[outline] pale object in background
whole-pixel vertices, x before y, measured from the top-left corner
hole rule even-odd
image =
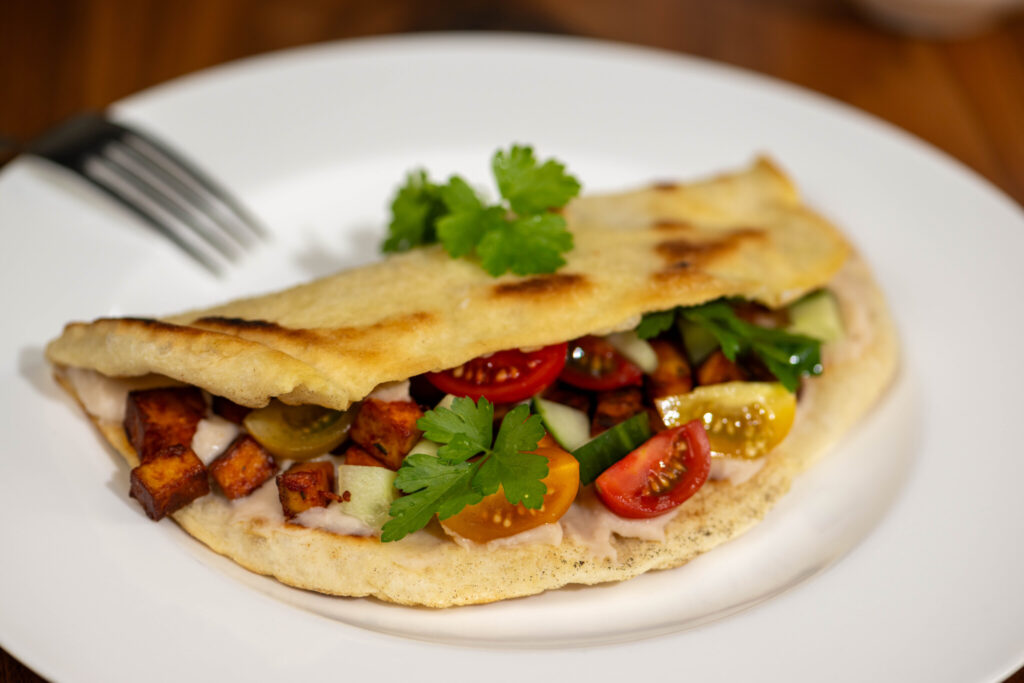
[[[905,33],[927,37],[944,38],[965,37],[981,31],[1012,12],[1024,8],[1024,0],[855,0],[856,4],[882,23],[894,29]]]

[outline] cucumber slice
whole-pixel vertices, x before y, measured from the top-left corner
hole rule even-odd
[[[836,341],[845,335],[838,303],[834,295],[827,290],[819,290],[807,295],[791,305],[788,310],[790,318],[790,323],[787,328],[789,332],[806,336],[826,342]]]
[[[338,503],[342,512],[359,519],[368,525],[378,529],[390,518],[389,511],[391,504],[398,496],[398,492],[394,485],[397,473],[384,467],[349,465],[338,465],[337,472],[338,491],[343,496],[348,492],[348,500]]]
[[[415,453],[433,456],[437,456],[440,446],[441,445],[437,443],[424,438],[421,438],[412,448],[409,453],[410,455]]]
[[[703,362],[710,354],[719,348],[718,341],[711,332],[701,325],[686,320],[683,316],[679,316],[677,325],[685,347],[688,359],[692,365],[696,366]]]
[[[580,480],[582,485],[590,484],[604,471],[627,455],[651,437],[651,432],[648,415],[644,413],[640,413],[598,435],[572,453],[580,463]]]
[[[536,397],[533,400],[533,409],[541,418],[550,435],[566,450],[573,451],[590,440],[590,421],[586,413],[563,404]]]
[[[658,363],[658,357],[650,343],[638,337],[635,331],[628,331],[608,335],[605,339],[626,358],[635,364],[646,374],[651,374],[656,370]]]

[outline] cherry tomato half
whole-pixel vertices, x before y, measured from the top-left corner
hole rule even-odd
[[[438,389],[447,393],[476,400],[483,397],[494,403],[509,403],[519,401],[534,395],[552,383],[558,376],[565,364],[567,344],[563,343],[545,347],[529,353],[515,349],[502,351],[486,356],[476,358],[455,368],[435,373],[429,373],[425,376]]]
[[[640,368],[621,355],[608,341],[596,336],[586,336],[569,343],[568,357],[565,367],[560,376],[561,380],[576,387],[593,391],[603,391],[629,386],[641,386],[643,379],[643,374]]]
[[[445,527],[465,538],[480,543],[517,534],[547,523],[555,522],[563,516],[575,499],[579,486],[579,463],[573,456],[561,448],[540,445],[534,452],[548,458],[549,474],[542,480],[547,488],[542,506],[538,509],[529,509],[521,504],[514,505],[508,502],[503,489],[485,498],[479,503],[467,507],[442,522]]]
[[[709,442],[703,424],[695,420],[680,427],[659,433],[601,474],[595,481],[596,491],[605,506],[620,517],[633,518],[651,518],[670,511],[691,497],[707,481],[711,463]]]

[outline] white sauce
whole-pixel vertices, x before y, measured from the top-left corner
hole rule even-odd
[[[73,367],[67,367],[64,372],[80,402],[88,413],[99,420],[120,423],[124,421],[128,393],[135,388],[131,380],[110,378],[93,370]]]
[[[240,431],[239,427],[233,423],[219,416],[213,415],[199,421],[191,445],[193,451],[203,463],[207,466],[231,444],[238,435]]]
[[[607,510],[595,494],[592,485],[581,489],[576,501],[560,521],[566,535],[571,539],[586,547],[594,557],[616,559],[618,554],[611,543],[613,534],[623,537],[654,541],[665,541],[665,528],[682,508],[678,507],[674,510],[650,519],[628,519],[619,517]]]
[[[302,512],[294,518],[291,522],[310,528],[315,528],[342,535],[361,536],[369,536],[377,534],[377,530],[358,519],[342,512],[337,503],[332,503],[325,507],[314,507]]]
[[[387,382],[377,386],[367,397],[386,402],[408,402],[412,400],[410,393],[410,383],[408,379],[403,381]]]
[[[712,459],[709,477],[712,480],[723,480],[728,479],[732,485],[738,485],[747,481],[763,468],[765,461],[764,457],[753,459],[717,457]]]
[[[233,521],[241,520],[262,519],[272,523],[284,523],[284,518],[275,477],[271,478],[249,496],[231,501]]]

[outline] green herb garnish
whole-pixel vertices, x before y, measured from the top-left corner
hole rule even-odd
[[[482,397],[476,404],[470,398],[456,398],[450,408],[437,408],[426,413],[417,423],[427,439],[442,444],[436,456],[414,453],[406,457],[398,471],[395,486],[408,495],[396,499],[390,506],[391,519],[383,526],[381,540],[385,542],[397,540],[426,526],[435,514],[443,520],[503,488],[507,500],[512,504],[522,503],[528,509],[540,509],[547,487],[541,480],[548,475],[547,458],[533,453],[545,432],[539,416],[531,415],[527,405],[519,405],[506,415],[493,442],[493,405]]]
[[[822,371],[819,340],[777,329],[758,326],[740,319],[726,301],[719,300],[695,307],[680,308],[645,314],[635,331],[640,338],[647,339],[657,336],[671,327],[677,312],[687,320],[708,330],[717,341],[726,357],[734,363],[739,355],[750,352],[760,358],[770,372],[791,392],[795,392],[803,375],[819,375]]]
[[[679,309],[684,318],[705,328],[716,338],[727,358],[734,363],[740,354],[750,352],[757,356],[774,376],[791,392],[796,392],[802,375],[821,375],[820,341],[806,336],[793,334],[782,330],[758,326],[740,319],[726,302],[721,300],[695,307]]]
[[[553,272],[566,263],[562,255],[573,248],[573,239],[562,216],[554,212],[579,193],[580,183],[558,162],[552,159],[539,164],[531,147],[515,145],[506,151],[498,150],[492,159],[492,170],[503,201],[488,205],[464,179],[455,174],[443,185],[433,184],[423,170],[410,173],[392,203],[392,216],[388,237],[381,247],[384,252],[404,251],[418,246],[439,242],[453,258],[476,256],[484,269],[494,277],[509,271],[521,275]]]

